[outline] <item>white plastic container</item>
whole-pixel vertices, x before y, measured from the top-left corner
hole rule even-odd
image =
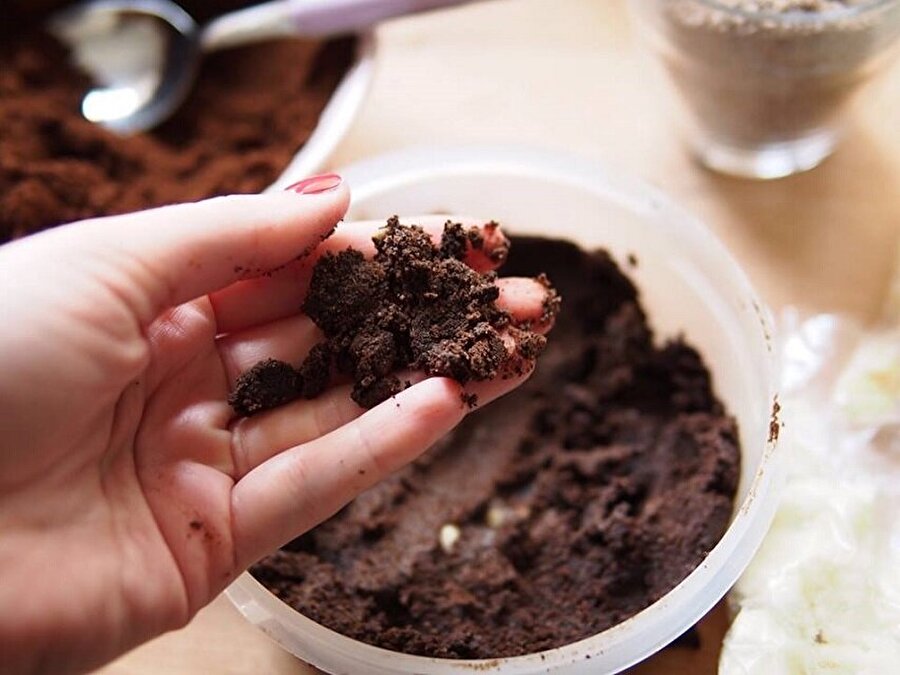
[[[320,115],[318,123],[308,139],[276,181],[267,191],[278,191],[290,184],[321,170],[346,135],[361,109],[373,81],[377,44],[374,32],[358,35],[355,60],[343,77]]]
[[[657,191],[593,162],[568,156],[512,148],[468,149],[410,150],[365,162],[342,171],[354,191],[350,219],[384,218],[392,214],[455,213],[496,219],[512,232],[567,238],[588,248],[605,247],[623,262],[630,253],[638,259],[636,270],[623,266],[640,289],[642,300],[658,339],[682,333],[701,352],[713,375],[715,389],[739,423],[742,452],[742,470],[734,516],[726,533],[702,564],[668,594],[630,619],[577,643],[525,656],[487,660],[448,660],[406,655],[363,644],[318,625],[280,601],[246,573],[228,589],[228,595],[245,617],[298,657],[332,674],[497,673],[523,675],[549,672],[573,674],[617,672],[659,650],[702,617],[727,592],[753,556],[772,520],[782,473],[770,427],[777,394],[770,318],[734,259],[706,228]]]

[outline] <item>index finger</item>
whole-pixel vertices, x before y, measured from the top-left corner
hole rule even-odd
[[[60,259],[62,269],[85,267],[88,276],[114,292],[116,300],[123,303],[141,326],[146,327],[165,310],[226,287],[242,276],[246,270],[269,269],[295,259],[301,252],[319,243],[323,233],[329,232],[345,213],[349,202],[347,186],[339,184],[322,193],[297,194],[288,192],[257,195],[232,195],[193,203],[172,205],[130,214],[93,219],[50,230],[13,246],[27,246],[43,259]],[[22,264],[29,265],[29,256],[21,256]]]

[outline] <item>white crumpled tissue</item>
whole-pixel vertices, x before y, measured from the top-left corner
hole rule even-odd
[[[801,321],[795,313],[787,313],[782,322],[782,402],[784,425],[781,437],[788,475],[775,520],[757,555],[729,596],[734,618],[724,642],[719,665],[721,675],[752,675],[875,674],[900,673],[900,327],[864,332],[847,321],[824,314]]]

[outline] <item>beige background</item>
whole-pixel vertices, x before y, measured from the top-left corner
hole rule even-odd
[[[838,311],[873,321],[885,298],[900,238],[900,66],[895,65],[854,111],[846,140],[835,156],[813,172],[776,182],[752,183],[712,175],[692,164],[673,132],[672,119],[645,56],[637,46],[621,0],[497,0],[436,15],[401,21],[379,31],[380,49],[375,84],[359,119],[333,159],[335,167],[387,151],[418,144],[483,143],[520,143],[568,151],[598,158],[655,183],[705,220],[741,261],[764,298],[776,309],[788,303],[818,311]],[[233,673],[301,674],[313,672],[244,623],[224,598],[219,598],[184,630],[162,637],[104,669],[106,675]],[[639,673],[713,673],[726,618],[721,606],[702,623],[703,650],[669,649],[635,669]]]

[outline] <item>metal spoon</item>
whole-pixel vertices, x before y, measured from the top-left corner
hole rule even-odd
[[[170,0],[88,0],[53,15],[48,26],[52,33],[71,48],[75,62],[100,85],[87,93],[82,102],[82,113],[85,118],[124,135],[152,129],[173,114],[191,90],[203,52],[274,38],[290,36],[320,38],[363,31],[386,19],[466,3],[474,0],[276,0],[221,16],[202,28],[180,7]]]

